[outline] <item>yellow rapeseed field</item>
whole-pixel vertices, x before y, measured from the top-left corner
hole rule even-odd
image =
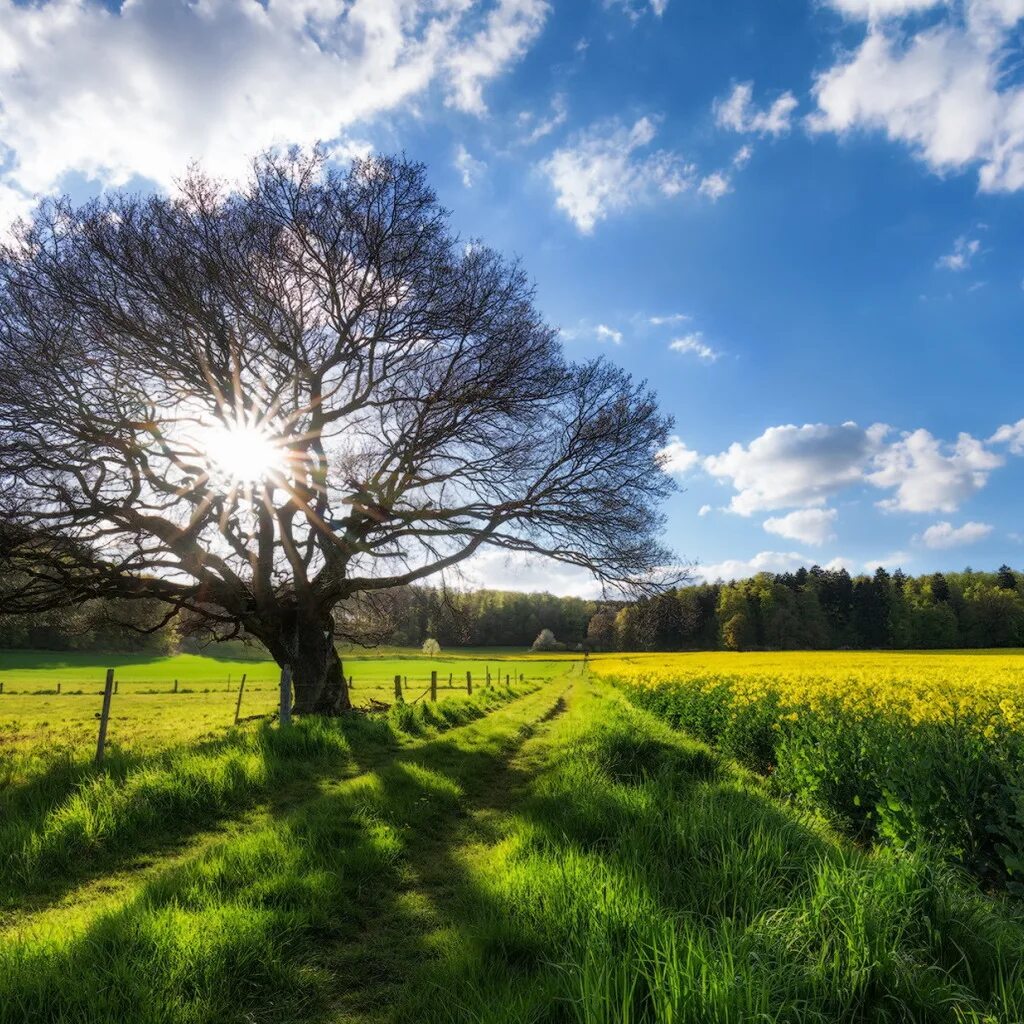
[[[913,722],[950,720],[966,712],[1016,728],[1024,722],[1024,651],[897,652],[826,651],[774,652],[703,652],[606,655],[591,658],[591,670],[600,675],[652,686],[670,683],[693,685],[705,690],[728,684],[735,701],[755,702],[769,693],[778,694],[782,705],[794,711],[840,702],[851,710],[890,710],[908,715]]]

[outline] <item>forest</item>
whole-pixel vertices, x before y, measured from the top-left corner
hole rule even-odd
[[[457,591],[417,586],[395,589],[378,606],[384,629],[376,630],[391,646],[416,647],[432,637],[443,647],[529,647],[543,629],[550,629],[561,644],[600,651],[900,649],[944,649],[1024,646],[1024,576],[1004,564],[995,573],[973,570],[912,576],[879,568],[874,574],[852,577],[845,569],[805,568],[782,574],[762,573],[745,580],[688,585],[631,603],[499,590]],[[148,651],[155,653],[201,650],[184,622],[161,627],[162,608],[151,601],[94,600],[32,616],[0,616],[0,648],[18,649]]]

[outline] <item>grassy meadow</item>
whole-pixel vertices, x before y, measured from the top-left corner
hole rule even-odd
[[[1024,906],[1000,846],[1016,842],[1006,830],[965,854],[964,839],[1011,820],[1015,746],[1022,688],[1018,654],[605,655],[531,660],[523,684],[463,692],[334,721],[301,720],[286,729],[261,719],[201,729],[190,717],[204,699],[232,714],[233,694],[133,694],[131,677],[117,697],[136,701],[135,730],[168,701],[162,728],[115,749],[104,770],[90,766],[87,749],[48,747],[25,729],[1,754],[21,769],[0,776],[0,1022],[182,1022],[513,1024],[738,1024],[753,1022],[1017,1024],[1024,1020]],[[397,671],[414,679],[425,659],[387,651],[376,661],[386,685]],[[514,666],[529,660],[493,652],[452,655],[451,665]],[[85,700],[62,694],[0,696],[0,725],[18,701]],[[361,661],[350,667],[358,699]]]

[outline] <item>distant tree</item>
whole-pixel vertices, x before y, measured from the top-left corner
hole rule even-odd
[[[534,642],[531,649],[540,652],[551,652],[565,650],[566,645],[557,641],[552,630],[546,628],[541,630]]]
[[[1015,590],[1017,587],[1017,577],[1013,570],[1007,565],[1003,563],[997,571],[997,584],[1000,589],[1007,590]]]
[[[454,235],[420,164],[374,157],[337,172],[320,158],[292,155],[259,159],[250,183],[232,192],[196,171],[173,194],[139,197],[111,194],[77,209],[65,200],[45,203],[0,249],[0,572],[27,581],[5,595],[1,612],[30,615],[96,598],[160,601],[169,619],[185,610],[222,638],[243,632],[261,641],[278,663],[292,667],[297,712],[335,713],[348,703],[335,639],[351,640],[337,611],[353,598],[406,586],[453,567],[486,546],[546,556],[584,569],[613,587],[643,587],[672,558],[659,542],[661,501],[674,486],[658,462],[670,426],[647,387],[603,360],[571,365],[534,305],[532,288],[520,266]]]
[[[433,656],[439,655],[441,652],[441,646],[437,640],[433,638],[427,638],[422,645],[422,653]]]
[[[722,639],[723,645],[727,650],[738,651],[748,650],[755,645],[756,636],[752,621],[748,611],[742,610],[731,616],[722,626]]]
[[[612,609],[603,609],[592,616],[588,624],[587,635],[588,645],[591,649],[601,651],[610,651],[615,648],[616,636],[616,615]]]
[[[936,573],[931,576],[930,582],[932,599],[938,604],[945,603],[950,600],[950,589],[947,581],[942,573]]]

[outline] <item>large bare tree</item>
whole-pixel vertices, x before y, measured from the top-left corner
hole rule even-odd
[[[570,364],[534,305],[532,288],[519,265],[453,233],[420,164],[375,157],[338,172],[318,156],[261,157],[247,186],[232,190],[194,171],[171,197],[112,195],[78,208],[66,201],[48,202],[0,250],[0,570],[22,583],[5,591],[5,611],[28,612],[93,597],[160,598],[169,611],[258,637],[279,664],[293,667],[296,711],[331,713],[348,705],[335,642],[336,609],[455,566],[485,545],[545,556],[587,569],[608,585],[634,585],[669,560],[659,543],[659,502],[672,486],[657,459],[669,426],[647,388],[604,360]]]

